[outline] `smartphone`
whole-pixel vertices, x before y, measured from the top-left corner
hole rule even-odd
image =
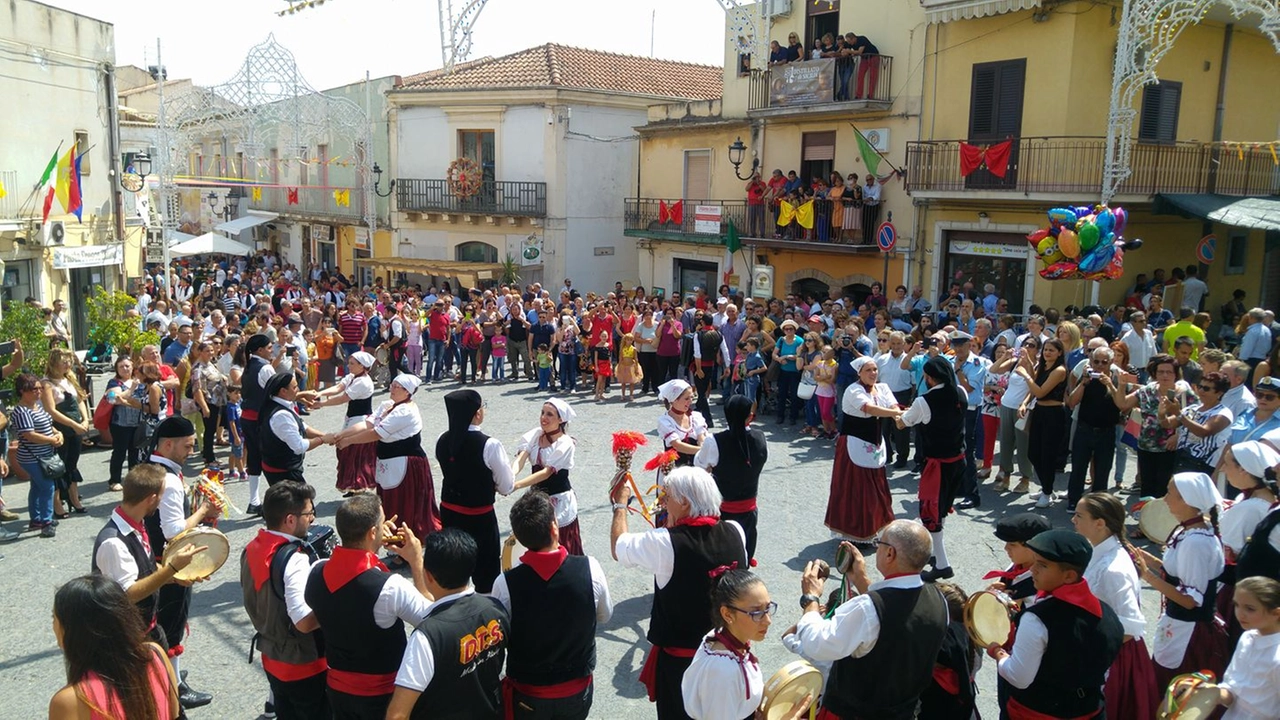
[[[13,341],[8,341],[4,342],[0,342],[0,356],[5,356],[12,355],[15,349],[15,345]]]
[[[1169,401],[1175,401],[1177,398],[1177,390],[1170,390],[1166,392],[1166,396]]]

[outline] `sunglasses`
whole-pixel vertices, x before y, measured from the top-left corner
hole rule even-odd
[[[1215,387],[1201,384],[1197,386],[1200,391],[1205,392],[1216,392],[1217,390]]]
[[[1280,394],[1268,392],[1259,392],[1255,391],[1255,398],[1259,400],[1263,400],[1274,401],[1280,398]]]

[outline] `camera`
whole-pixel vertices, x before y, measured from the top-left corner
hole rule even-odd
[[[932,337],[927,337],[921,340],[921,347],[924,349],[932,348],[936,343],[936,339]]]
[[[842,337],[840,341],[841,345],[847,346],[851,344],[852,340],[848,335]]]

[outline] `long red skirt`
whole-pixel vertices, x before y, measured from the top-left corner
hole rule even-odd
[[[894,520],[891,499],[884,468],[871,469],[858,466],[851,461],[845,448],[846,436],[842,435],[836,439],[836,456],[832,472],[828,505],[824,523],[832,530],[858,541],[868,541],[874,538],[882,528]]]
[[[1229,661],[1227,649],[1227,635],[1224,626],[1216,621],[1208,622],[1202,621],[1195,624],[1182,661],[1178,668],[1170,669],[1153,662],[1158,690],[1163,693],[1173,678],[1179,675],[1207,670],[1213,673],[1216,678],[1221,679]]]
[[[425,457],[409,457],[405,477],[397,487],[387,490],[378,485],[377,493],[382,502],[383,510],[386,517],[398,516],[398,522],[406,523],[419,539],[442,528],[436,502],[433,482],[429,462]]]
[[[366,443],[354,444],[336,451],[337,461],[337,477],[336,486],[339,491],[348,492],[375,488],[376,443]]]
[[[576,517],[574,520],[559,529],[559,541],[560,545],[566,548],[569,555],[585,556],[581,538],[579,521]]]
[[[1161,695],[1157,688],[1155,665],[1143,639],[1139,637],[1123,644],[1108,673],[1104,691],[1107,718],[1155,718]]]

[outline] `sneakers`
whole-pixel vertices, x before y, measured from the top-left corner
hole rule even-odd
[[[56,528],[52,524],[48,524],[41,528],[39,533],[41,538],[52,538],[56,536]]]
[[[1043,509],[1047,508],[1051,505],[1053,498],[1052,493],[1041,493],[1035,504],[1036,509]]]
[[[16,540],[20,537],[20,533],[1,528],[0,529],[0,542],[10,542]]]
[[[20,516],[16,513],[13,512],[6,509],[0,509],[0,521],[11,521],[19,519]]]
[[[1021,493],[1026,493],[1030,492],[1029,481],[1027,478],[1023,477],[1014,488],[1012,492]]]

